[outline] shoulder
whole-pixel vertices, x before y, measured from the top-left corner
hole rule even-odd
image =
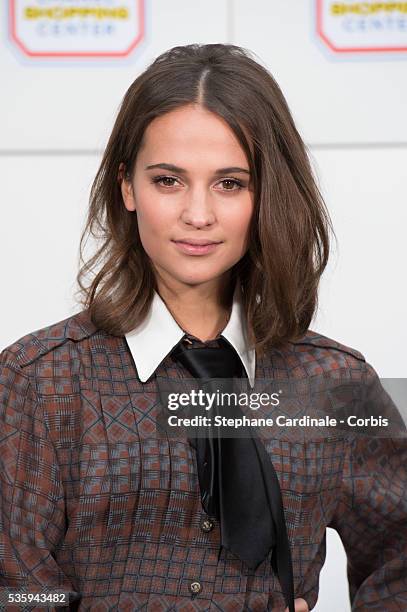
[[[361,372],[365,372],[367,365],[365,357],[360,351],[354,348],[312,330],[308,330],[301,338],[288,342],[284,351],[286,357],[293,368],[299,368],[299,376],[301,371],[306,374],[321,374],[325,372],[342,369],[353,370],[357,370]]]
[[[2,349],[0,356],[0,363],[13,365],[16,368],[24,370],[37,362],[46,355],[60,351],[70,351],[72,344],[77,344],[95,334],[98,330],[91,320],[86,309],[64,319],[28,333],[21,337]]]
[[[326,336],[311,330],[308,330],[305,335],[301,338],[291,342],[293,350],[302,351],[326,352],[335,355],[335,353],[343,353],[361,361],[366,361],[364,355],[359,351],[351,347]]]

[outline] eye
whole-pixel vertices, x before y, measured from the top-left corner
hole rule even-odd
[[[169,188],[174,186],[174,181],[178,181],[175,177],[167,176],[158,176],[152,178],[152,182],[155,184],[159,184],[165,187]]]
[[[243,188],[244,186],[242,182],[237,179],[233,179],[229,178],[228,179],[224,179],[219,183],[224,185],[224,191],[237,191]]]
[[[222,191],[237,191],[244,188],[244,184],[240,180],[233,178],[222,179],[218,184],[223,185]],[[152,183],[161,185],[166,188],[170,188],[174,187],[176,182],[178,182],[178,179],[170,176],[163,175],[161,176],[157,176],[152,178]]]

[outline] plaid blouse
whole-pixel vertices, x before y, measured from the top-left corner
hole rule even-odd
[[[112,336],[96,328],[84,310],[64,320],[24,336],[0,352],[0,608],[8,610],[40,610],[44,605],[63,610],[181,612],[204,611],[247,612],[283,611],[286,605],[269,557],[254,571],[249,570],[237,557],[220,546],[219,524],[202,512],[194,451],[185,439],[157,435],[157,376],[141,383],[125,337]],[[350,437],[339,431],[337,435],[304,439],[275,437],[264,441],[280,481],[293,560],[295,596],[305,598],[311,610],[317,602],[319,574],[325,558],[325,527],[335,527],[344,543],[348,560],[348,573],[352,610],[398,611],[407,609],[407,438]],[[302,380],[318,375],[334,376],[340,371],[367,384],[378,377],[360,353],[309,330],[303,338],[256,361],[256,378]],[[168,356],[160,364],[155,375],[174,378],[186,375],[184,370]],[[390,400],[383,389],[383,406]]]

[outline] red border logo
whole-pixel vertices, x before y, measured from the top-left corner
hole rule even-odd
[[[393,46],[378,45],[364,46],[355,46],[357,45],[350,46],[344,45],[342,46],[332,39],[332,35],[327,32],[328,28],[324,22],[324,0],[316,0],[316,9],[317,31],[319,36],[331,50],[337,53],[347,53],[356,52],[360,53],[379,52],[403,52],[407,51],[407,45]],[[340,5],[340,1],[336,3],[332,2],[330,3]]]
[[[138,30],[135,34],[134,38],[125,50],[114,51],[37,51],[30,49],[25,41],[21,39],[17,32],[16,3],[17,0],[9,0],[9,28],[11,37],[14,43],[22,50],[24,54],[30,57],[120,57],[124,57],[128,56],[144,37],[144,21],[145,17],[144,0],[133,0],[137,17],[138,25]]]

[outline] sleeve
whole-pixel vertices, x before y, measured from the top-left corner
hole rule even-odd
[[[375,413],[384,415],[392,425],[390,434],[381,432],[374,436],[354,435],[349,440],[344,465],[342,489],[335,513],[329,526],[337,530],[343,543],[347,557],[347,573],[352,611],[359,612],[370,610],[391,612],[407,610],[407,448],[406,427],[399,412],[389,396],[383,388],[375,371],[370,365],[366,363],[366,380],[365,413],[374,408]]]
[[[0,356],[0,609],[13,610],[44,610],[39,594],[47,594],[48,599],[45,604],[56,610],[69,609],[52,603],[52,594],[66,592],[67,603],[80,598],[71,583],[56,563],[54,551],[63,538],[65,531],[65,503],[57,456],[47,431],[34,390],[29,378],[18,364],[7,354],[5,349]],[[10,594],[37,594],[37,599],[32,600],[30,604],[10,604]]]

